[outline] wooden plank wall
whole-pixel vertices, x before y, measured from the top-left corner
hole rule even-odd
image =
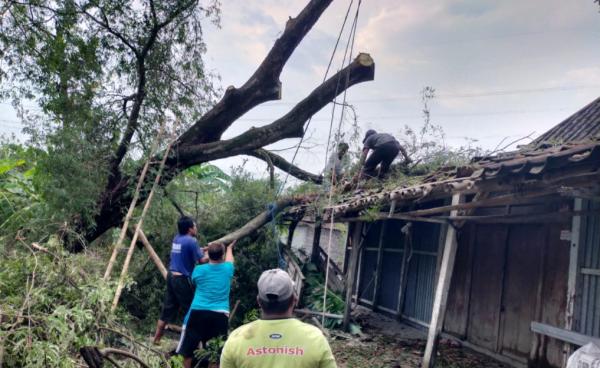
[[[530,321],[537,321],[556,326],[564,326],[569,255],[569,241],[560,240],[560,231],[570,229],[569,221],[562,223],[536,224],[492,224],[466,225],[459,234],[458,253],[448,301],[448,306],[444,327],[445,332],[494,353],[503,355],[517,362],[526,363],[529,358],[531,366],[558,367],[562,364],[562,345],[553,339],[539,338],[530,331]],[[539,212],[539,208],[520,208],[518,213],[525,213],[529,210]],[[553,205],[558,209],[564,203]]]

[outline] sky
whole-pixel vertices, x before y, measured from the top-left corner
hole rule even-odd
[[[502,0],[366,0],[361,4],[353,53],[368,52],[375,61],[375,80],[350,87],[345,100],[355,107],[360,130],[374,129],[402,137],[405,125],[417,130],[423,123],[420,92],[426,85],[435,88],[436,96],[430,104],[432,122],[443,127],[447,144],[454,147],[466,145],[468,137],[485,149],[494,149],[504,138],[506,142],[530,135],[536,137],[600,96],[600,7],[593,0]],[[222,89],[230,85],[240,87],[255,70],[284,28],[287,18],[299,14],[306,0],[227,0],[222,2],[222,16],[220,28],[207,24],[204,31],[208,51],[205,58],[208,68],[220,75]],[[263,104],[242,117],[225,134],[226,138],[235,136],[252,126],[265,125],[280,117],[321,83],[347,9],[351,0],[335,0],[300,44],[280,75],[283,87],[282,100]],[[305,149],[300,149],[294,163],[309,171],[320,172],[325,164],[325,153],[332,113],[331,103],[314,116],[307,131]],[[245,162],[246,168],[260,175],[266,174],[266,164],[253,158],[236,157],[217,161],[217,165],[225,169]],[[0,106],[0,125],[3,131],[18,131],[17,119],[7,104]],[[348,23],[333,63],[331,74],[342,66],[342,54],[348,38]],[[298,138],[273,144],[270,149],[285,149],[298,144]],[[291,161],[294,149],[276,152]],[[350,131],[350,117],[347,113],[341,130]],[[334,131],[340,120],[338,107],[334,117]],[[353,2],[352,15],[356,10],[357,0]]]

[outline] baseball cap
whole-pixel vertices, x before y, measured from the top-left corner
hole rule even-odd
[[[280,269],[270,269],[262,273],[257,283],[258,289],[258,295],[261,300],[270,301],[284,301],[289,299],[293,292],[294,287],[293,282],[287,272]]]

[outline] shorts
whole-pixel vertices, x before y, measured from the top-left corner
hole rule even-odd
[[[194,296],[195,289],[189,277],[182,275],[172,275],[170,271],[167,276],[167,286],[163,303],[163,306],[160,318],[163,321],[170,323],[174,322],[180,309],[183,309],[185,314],[189,309]]]
[[[182,355],[186,358],[192,357],[200,342],[205,346],[207,341],[213,338],[221,336],[226,339],[228,332],[228,318],[226,314],[222,312],[209,311],[205,310],[190,310],[187,322],[183,327],[181,337],[176,352]]]

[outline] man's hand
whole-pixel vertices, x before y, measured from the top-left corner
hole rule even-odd
[[[233,241],[229,244],[228,243],[228,247],[229,247],[233,249],[233,248],[235,245],[237,241],[237,239]]]

